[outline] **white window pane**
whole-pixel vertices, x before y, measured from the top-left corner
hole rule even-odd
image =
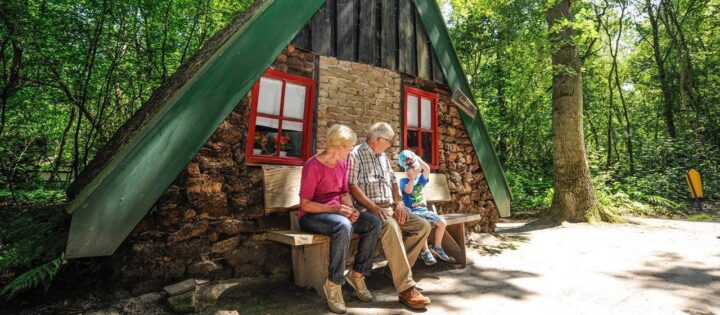
[[[258,112],[268,114],[275,115],[279,115],[282,83],[282,81],[268,78],[262,77],[260,81],[260,85],[258,99]]]
[[[278,128],[279,123],[278,119],[263,117],[256,117],[256,129],[258,129],[257,127],[259,126],[271,128],[275,130],[279,129]]]
[[[283,116],[291,118],[303,119],[304,116],[306,88],[304,86],[290,83],[286,83]]]
[[[291,121],[284,120],[283,122],[283,126],[282,127],[283,131],[287,130],[298,131],[303,131],[303,123]]]
[[[431,102],[429,99],[423,98],[421,100],[421,116],[422,124],[421,128],[426,129],[432,129],[432,123],[431,125],[432,119]]]
[[[406,122],[409,127],[418,127],[418,99],[416,96],[412,95],[408,95],[407,100],[407,122]]]

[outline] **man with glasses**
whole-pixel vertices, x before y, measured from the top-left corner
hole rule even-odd
[[[367,135],[366,142],[356,146],[351,153],[348,160],[349,182],[350,192],[355,201],[357,209],[367,211],[377,216],[383,221],[382,234],[380,239],[400,302],[413,309],[423,309],[430,303],[430,299],[418,292],[411,270],[420,252],[424,247],[431,230],[431,226],[427,221],[411,212],[403,203],[394,172],[385,151],[390,147],[394,132],[389,124],[382,122],[371,125]],[[410,235],[403,240],[403,232]]]

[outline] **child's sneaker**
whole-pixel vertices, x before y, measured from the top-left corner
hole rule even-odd
[[[436,256],[440,259],[446,262],[449,262],[451,259],[444,251],[442,247],[429,246],[430,251]]]
[[[433,265],[437,263],[436,259],[434,258],[432,253],[428,250],[423,250],[420,254],[421,258],[425,264],[426,265]]]

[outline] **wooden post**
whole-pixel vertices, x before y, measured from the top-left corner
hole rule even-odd
[[[305,288],[313,288],[320,297],[325,297],[322,286],[328,277],[329,253],[329,242],[324,242],[319,244],[292,247],[292,256],[294,281],[297,286]]]

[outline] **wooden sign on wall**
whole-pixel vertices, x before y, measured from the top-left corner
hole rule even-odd
[[[472,118],[476,117],[477,111],[477,107],[473,103],[460,89],[456,89],[452,97],[452,101],[455,105]]]

